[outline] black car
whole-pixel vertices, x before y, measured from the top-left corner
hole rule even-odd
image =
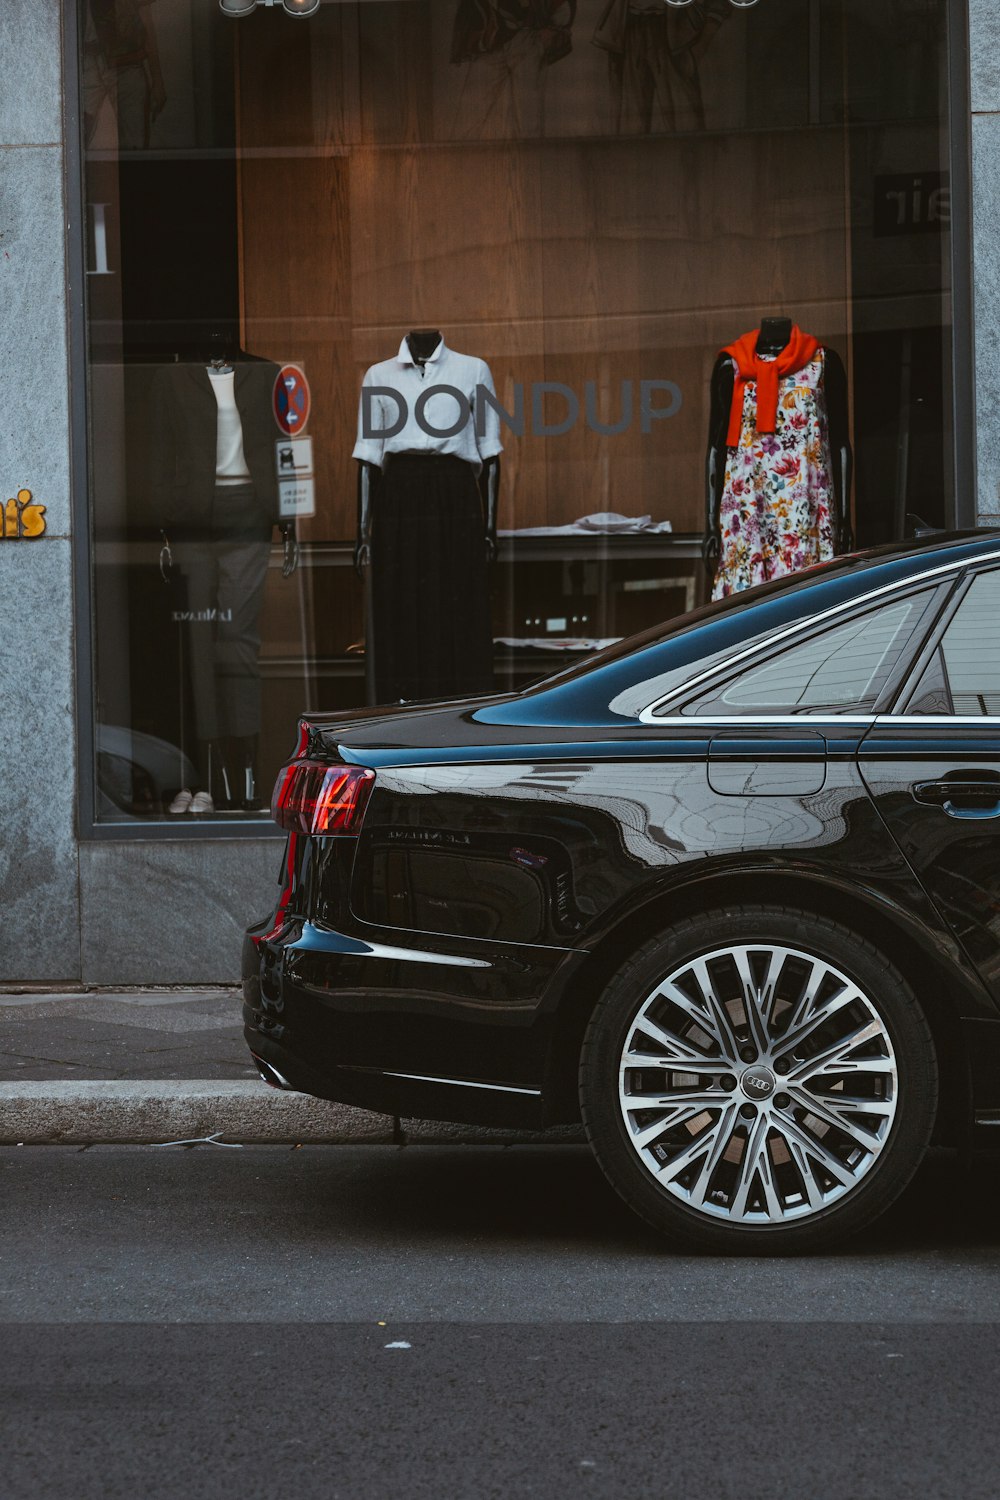
[[[405,1116],[525,1127],[580,1120],[606,1176],[634,1210],[678,1241],[721,1252],[811,1248],[871,1222],[909,1182],[931,1140],[965,1149],[1000,1137],[1000,536],[977,531],[856,554],[704,608],[603,652],[517,695],[388,707],[301,722],[298,750],[275,786],[274,816],[289,832],[275,914],[249,931],[244,949],[245,1036],[266,1080],[279,1086]]]

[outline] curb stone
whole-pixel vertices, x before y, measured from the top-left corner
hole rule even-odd
[[[534,1132],[402,1119],[299,1094],[274,1091],[254,1080],[113,1080],[29,1081],[0,1083],[0,1144],[153,1145],[198,1141],[217,1135],[239,1143],[279,1144],[545,1144],[574,1143],[583,1139],[581,1127],[569,1126]]]
[[[220,1135],[240,1142],[281,1143],[391,1143],[397,1139],[394,1118],[297,1094],[273,1092],[256,1080],[190,1081],[76,1080],[52,1082],[16,1082],[0,1085],[0,1144],[158,1144]]]

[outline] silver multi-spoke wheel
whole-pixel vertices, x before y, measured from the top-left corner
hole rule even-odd
[[[857,983],[827,961],[797,948],[769,943],[742,943],[716,949],[680,964],[650,992],[630,1023],[620,1058],[617,1094],[630,1148],[657,1184],[689,1209],[735,1226],[782,1225],[818,1214],[848,1196],[870,1172],[890,1138],[898,1105],[897,1054],[879,1010]]]

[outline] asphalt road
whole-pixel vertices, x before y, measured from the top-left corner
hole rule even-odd
[[[93,1497],[421,1497],[542,1496],[701,1497],[996,1497],[998,1490],[999,1166],[962,1173],[952,1161],[930,1163],[883,1225],[836,1256],[784,1261],[700,1259],[669,1253],[616,1202],[582,1149],[406,1147],[204,1148],[9,1148],[0,1152],[0,1488],[3,1500],[89,1500]]]

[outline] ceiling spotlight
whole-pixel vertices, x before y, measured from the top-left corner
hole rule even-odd
[[[282,0],[283,8],[288,15],[298,17],[307,17],[316,13],[320,7],[321,0]]]
[[[256,7],[257,0],[220,0],[220,8],[225,15],[233,17],[240,17],[251,14]]]

